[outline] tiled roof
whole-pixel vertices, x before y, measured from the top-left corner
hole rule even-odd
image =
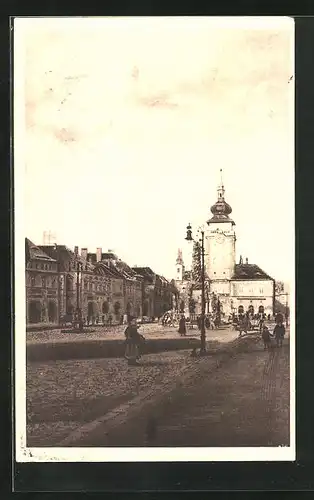
[[[56,260],[51,256],[47,253],[43,251],[43,249],[39,246],[37,246],[27,238],[25,238],[25,249],[27,256],[31,259],[36,259],[45,260],[51,262],[55,262]]]
[[[115,260],[114,263],[115,267],[121,272],[126,279],[135,279],[137,273],[127,264],[121,260]]]
[[[123,279],[123,277],[119,271],[113,266],[108,265],[104,262],[98,262],[95,266],[94,270],[96,274],[99,274],[107,276],[112,278],[119,279]]]
[[[101,253],[101,259],[104,260],[110,261],[114,261],[118,260],[118,256],[111,252]],[[98,262],[97,261],[97,254],[94,252],[88,252],[87,257],[87,259],[94,263]]]
[[[162,275],[158,275],[162,283],[166,285],[169,284],[169,281],[163,276]]]
[[[117,255],[112,252],[102,253],[102,260],[97,263],[97,258],[96,253],[88,253],[88,258],[94,265],[99,266],[100,262],[107,266],[107,271],[110,270],[115,277],[124,278],[122,279],[132,280],[136,279],[136,274],[133,269],[120,259],[119,259]]]
[[[258,266],[254,264],[236,264],[235,268],[235,272],[231,280],[271,280],[273,279]]]
[[[83,264],[89,271],[93,270],[93,265],[85,260],[79,255],[75,255],[75,254],[71,249],[64,245],[40,245],[40,248],[51,257],[56,260],[60,263],[60,268],[63,270],[68,270],[68,262],[75,259]]]
[[[133,267],[132,270],[144,278],[144,280],[145,280],[150,283],[153,283],[154,280],[156,275],[155,274],[150,267]]]

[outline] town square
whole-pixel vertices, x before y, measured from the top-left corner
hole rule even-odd
[[[41,18],[22,20],[16,26],[15,46],[20,49],[16,72],[23,91],[16,103],[16,143],[15,208],[16,391],[17,443],[25,460],[48,456],[57,461],[68,450],[84,450],[71,458],[88,461],[95,449],[103,449],[106,461],[113,449],[247,449],[267,449],[270,454],[293,452],[294,408],[294,186],[293,99],[294,95],[293,26],[288,19],[225,18],[220,24],[211,18]]]
[[[174,278],[169,281],[146,267],[130,267],[111,252],[97,248],[95,254],[76,247],[72,250],[63,245],[36,245],[26,239],[27,356],[27,405],[29,446],[146,446],[179,446],[183,443],[190,446],[237,446],[281,446],[289,444],[289,296],[284,283],[276,281],[255,264],[235,262],[235,223],[230,217],[232,209],[225,199],[225,190],[221,180],[204,236],[207,246],[207,253],[202,240],[194,242],[191,270],[186,272],[181,249],[175,259]],[[135,332],[144,338],[133,358],[127,352],[127,330],[134,322]],[[283,346],[279,345],[275,324],[285,324]],[[229,391],[227,401],[221,400],[222,391]],[[192,229],[188,224],[186,239],[192,238]],[[269,344],[264,342],[264,330],[269,332]],[[202,263],[201,253],[211,257]],[[117,415],[117,408],[124,415],[122,420]],[[203,396],[211,392],[207,403]],[[251,414],[244,409],[249,404]],[[200,433],[200,425],[206,428]]]

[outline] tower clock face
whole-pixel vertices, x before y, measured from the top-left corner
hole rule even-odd
[[[225,241],[225,236],[222,234],[218,234],[216,238],[217,243],[221,244],[222,243]]]

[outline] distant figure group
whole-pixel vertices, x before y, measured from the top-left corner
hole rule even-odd
[[[214,330],[214,329],[219,327],[220,323],[220,321],[218,317],[209,313],[205,315],[204,321],[204,325],[206,329],[210,329]],[[184,313],[181,313],[179,320],[179,325],[178,332],[181,336],[185,336],[187,330],[186,325],[188,324],[192,325],[194,324],[190,318],[187,320]],[[199,315],[196,318],[196,323],[199,330],[201,330],[202,322],[202,317],[203,316]]]

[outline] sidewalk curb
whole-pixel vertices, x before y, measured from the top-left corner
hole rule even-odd
[[[80,427],[58,442],[55,446],[60,447],[74,446],[81,442],[89,435],[101,426],[106,425],[105,434],[107,434],[116,427],[126,422],[129,418],[133,418],[137,414],[142,411],[144,407],[161,402],[169,396],[169,394],[182,385],[192,380],[195,382],[206,373],[210,373],[221,367],[223,363],[232,357],[244,347],[242,340],[237,338],[226,345],[223,345],[211,352],[209,356],[194,359],[187,363],[187,364],[175,380],[171,380],[164,384],[149,390],[144,393],[113,409],[101,417],[90,422]],[[202,370],[208,360],[212,360],[211,366],[207,366],[207,370]],[[215,355],[220,355],[220,359],[215,359]],[[191,367],[197,368],[191,371]]]
[[[125,351],[125,339],[87,339],[67,342],[66,341],[35,343],[28,342],[26,348],[28,362],[36,362],[62,360],[85,359],[108,358],[114,357],[117,358],[124,357]],[[147,354],[154,353],[198,348],[200,345],[200,339],[191,337],[177,338],[167,338],[147,339],[143,347],[143,354]]]

